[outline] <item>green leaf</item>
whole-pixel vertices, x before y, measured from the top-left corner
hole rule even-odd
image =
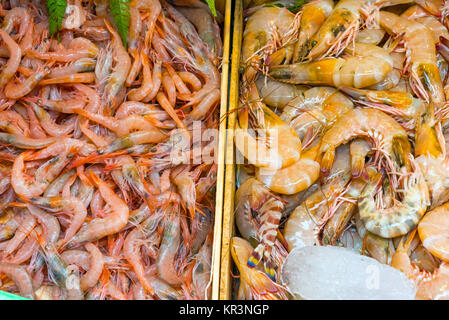
[[[130,17],[129,6],[130,0],[110,0],[110,5],[111,13],[114,22],[117,28],[121,38],[125,47],[127,47],[127,36],[130,23]]]
[[[67,4],[66,0],[47,0],[47,6],[49,13],[49,29],[50,35],[54,35],[55,34],[60,30],[61,30],[62,23],[67,5]]]
[[[306,2],[306,0],[296,0],[292,6],[288,7],[288,10],[293,13],[296,13]]]
[[[214,17],[218,17],[217,16],[215,5],[215,0],[206,0],[206,2],[208,5]]]

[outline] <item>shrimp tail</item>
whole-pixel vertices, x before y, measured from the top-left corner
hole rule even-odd
[[[261,261],[264,249],[264,245],[260,244],[254,250],[251,254],[249,258],[247,263],[248,267],[253,268],[257,266],[260,262]]]

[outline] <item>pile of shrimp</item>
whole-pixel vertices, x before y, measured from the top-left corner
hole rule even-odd
[[[449,299],[449,160],[446,152],[449,141],[448,101],[449,97],[449,1],[437,0],[313,0],[292,11],[291,0],[265,3],[249,1],[244,11],[245,19],[241,57],[240,104],[237,111],[237,121],[234,141],[240,160],[237,165],[237,190],[235,196],[235,219],[239,234],[231,240],[231,253],[239,275],[234,288],[235,297],[242,299],[289,299],[293,297],[281,279],[282,266],[289,252],[305,246],[344,246],[400,270],[417,285],[416,299]]]
[[[1,4],[0,55],[0,172],[0,289],[32,299],[104,299],[111,300],[206,299],[210,297],[211,262],[216,174],[213,139],[193,140],[199,131],[216,130],[219,123],[221,38],[219,24],[222,20],[220,14],[215,18],[206,4],[198,0],[182,1],[136,0],[129,5],[130,23],[126,44],[122,40],[111,16],[108,0],[69,0],[60,33],[50,38],[46,1],[2,0]],[[212,161],[201,156],[206,149]]]

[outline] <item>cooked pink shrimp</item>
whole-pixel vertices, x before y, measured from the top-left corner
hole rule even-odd
[[[30,214],[26,212],[23,212],[20,220],[19,227],[16,231],[14,237],[10,240],[9,240],[4,252],[7,255],[12,254],[27,237],[33,230],[36,224],[36,219]]]
[[[35,217],[42,226],[44,234],[43,245],[54,245],[59,238],[61,229],[59,221],[56,217],[42,210],[37,207],[30,204],[25,204],[31,214]]]
[[[148,25],[147,27],[149,31],[149,39],[148,44],[151,44],[154,30],[156,23],[156,21],[162,10],[160,2],[157,0],[137,0],[136,7],[144,12],[149,14],[148,19],[147,17]]]
[[[48,110],[55,111],[63,113],[69,113],[69,114],[73,113],[75,108],[84,108],[86,102],[86,98],[79,94],[75,94],[73,98],[71,97],[65,97],[62,99],[49,99],[45,97],[40,98],[28,97],[24,98],[24,100],[30,103],[36,103],[41,106]],[[76,84],[73,86],[81,85],[83,84]]]
[[[213,90],[220,87],[220,74],[218,70],[209,58],[207,50],[198,35],[193,25],[181,14],[168,4],[164,2],[164,7],[173,19],[183,27],[180,29],[182,36],[186,38],[191,44],[191,48],[194,54],[195,58],[189,55],[184,58],[192,64],[192,67],[198,71],[204,79],[205,83],[202,89],[188,96],[184,96],[182,100],[188,100],[187,105],[193,105],[198,103]],[[179,53],[176,48],[169,48],[174,52]],[[197,62],[201,60],[201,64]]]
[[[189,84],[194,91],[197,91],[201,89],[202,85],[201,81],[192,73],[190,72],[180,71],[182,72],[178,72],[178,74],[181,79],[184,83]]]
[[[36,104],[31,104],[35,115],[36,115],[39,120],[40,126],[51,136],[64,136],[70,134],[75,128],[75,118],[71,118],[63,124],[57,124],[52,118],[49,113],[40,107]]]
[[[171,214],[166,217],[165,224],[164,233],[157,260],[157,266],[158,272],[160,277],[169,284],[174,285],[180,284],[182,280],[177,271],[175,265],[174,260],[180,244],[180,238],[181,234],[180,227],[180,219],[176,214],[176,210],[172,209]]]
[[[56,52],[41,52],[34,50],[29,50],[25,51],[25,54],[30,57],[39,59],[44,60],[48,60],[60,62],[70,62],[78,60],[84,58],[95,58],[98,54],[99,50],[95,44],[86,38],[79,37],[72,40],[69,45],[69,49],[61,49]]]
[[[145,244],[142,240],[144,234],[140,229],[136,228],[130,232],[126,238],[124,243],[123,252],[125,257],[132,266],[134,271],[136,275],[143,287],[148,292],[153,295],[154,291],[152,286],[150,282],[147,278],[145,274],[145,269],[140,254],[140,247]]]
[[[133,89],[128,92],[128,98],[131,100],[136,101],[140,101],[142,100],[149,94],[153,87],[153,85],[150,66],[149,64],[149,60],[147,55],[144,51],[140,53],[143,69],[143,80],[140,88]]]
[[[2,29],[0,29],[0,35],[8,47],[9,53],[9,59],[7,63],[2,71],[0,75],[0,86],[4,85],[13,77],[17,70],[21,61],[22,55],[21,50],[17,43]]]
[[[45,85],[58,84],[79,83],[94,83],[96,79],[95,73],[93,72],[86,72],[84,73],[76,73],[68,75],[61,76],[50,78],[52,79],[45,79],[40,81],[39,84],[43,86]]]
[[[14,162],[11,173],[11,184],[18,195],[25,198],[29,198],[41,195],[52,181],[57,177],[62,170],[68,163],[67,154],[63,154],[52,159],[46,162],[38,168],[32,178],[26,175],[24,171],[25,167],[24,159],[29,155],[27,151],[19,155]]]
[[[127,204],[120,198],[116,195],[114,191],[93,172],[90,171],[90,177],[98,188],[103,198],[109,206],[111,213],[106,218],[100,219],[95,219],[85,226],[73,237],[72,241],[68,243],[68,247],[78,243],[92,241],[103,238],[105,236],[119,232],[127,223],[129,215],[129,210]]]
[[[90,263],[88,271],[82,276],[81,281],[81,287],[84,291],[94,287],[97,283],[100,277],[103,270],[104,262],[104,258],[101,252],[98,247],[91,243],[86,243],[85,246],[86,250],[90,253]]]
[[[59,138],[54,143],[43,149],[31,154],[27,154],[25,159],[29,161],[34,160],[41,160],[46,159],[50,157],[55,157],[62,154],[67,153],[73,154],[77,152],[82,155],[86,155],[90,153],[96,149],[93,146],[85,142],[78,139],[66,138]]]
[[[189,171],[189,167],[187,167],[174,177],[172,179],[174,183],[178,188],[178,192],[181,196],[188,210],[190,215],[192,218],[195,216],[196,204],[196,195],[195,182],[192,177]]]
[[[22,135],[28,137],[30,134],[30,129],[29,125],[25,119],[18,112],[11,110],[0,111],[0,127],[5,130],[13,134]]]
[[[122,41],[119,35],[105,19],[105,24],[112,36],[111,44],[113,49],[113,56],[116,63],[113,71],[110,75],[107,84],[105,88],[106,97],[106,101],[110,101],[114,100],[117,95],[122,88],[125,82],[131,67],[131,59],[123,46]]]
[[[167,96],[168,100],[172,106],[176,106],[176,88],[174,82],[172,78],[168,73],[164,73],[162,77],[162,85]]]
[[[88,252],[81,250],[77,249],[73,249],[71,250],[65,250],[65,251],[61,253],[61,259],[68,265],[74,264],[80,266],[82,269],[87,270],[90,268],[90,256]]]
[[[199,90],[201,87],[201,82],[196,76],[189,72],[184,72],[176,73],[176,72],[170,64],[166,64],[166,68],[173,81],[174,86],[175,86],[177,91],[182,95],[190,95],[191,93],[187,86],[185,85],[184,81],[185,80],[181,77],[184,76],[184,78],[189,79],[190,82],[195,84],[196,90]]]
[[[164,121],[170,119],[167,113],[157,105],[142,103],[144,102],[131,101],[127,101],[122,103],[116,111],[115,115],[118,119],[122,119],[130,115],[130,114],[149,115],[160,121]]]
[[[161,85],[162,79],[162,71],[161,62],[157,60],[154,63],[152,77],[153,84],[152,85],[152,89],[149,93],[142,101],[147,103],[155,98],[158,92]]]
[[[7,258],[5,262],[17,265],[19,265],[29,260],[39,247],[39,243],[38,242],[34,237],[34,235],[30,235],[25,240],[21,246],[16,252],[15,254]],[[38,235],[41,233],[41,229],[39,226],[34,229]]]
[[[130,23],[128,39],[128,47],[131,52],[137,52],[137,46],[142,28],[142,20],[141,15],[137,7],[135,2],[132,2],[129,7],[130,8],[129,13],[130,11]]]
[[[61,67],[52,69],[52,70],[48,76],[49,79],[56,78],[66,77],[77,73],[93,71],[95,70],[96,60],[92,58],[81,58],[66,66]]]
[[[33,24],[31,15],[28,9],[23,7],[15,7],[10,9],[4,18],[2,29],[9,34],[11,34],[15,27],[17,30],[15,37],[18,39],[22,39]]]
[[[129,133],[136,130],[149,131],[155,128],[154,126],[142,116],[134,114],[130,115],[123,119],[116,119],[115,117],[103,116],[99,114],[92,114],[84,110],[78,109],[77,108],[76,112],[86,118],[90,120],[98,123],[107,128],[115,133],[120,137]]]
[[[64,237],[59,244],[63,244],[69,242],[80,228],[84,222],[87,215],[87,209],[83,202],[79,199],[74,197],[63,197],[65,198],[57,197],[46,198],[42,197],[34,197],[30,199],[33,204],[37,206],[41,207],[50,211],[63,211],[73,216],[72,217],[70,224],[66,229]]]
[[[174,108],[170,103],[167,97],[164,93],[160,92],[159,92],[156,97],[158,102],[163,109],[168,113],[175,122],[180,129],[184,129],[186,133],[187,132],[188,132],[187,128],[183,121],[178,117],[178,115],[174,109]]]
[[[18,288],[22,296],[30,299],[34,299],[34,292],[32,282],[32,280],[30,276],[23,266],[21,266],[10,264],[6,264],[0,263],[0,272],[5,274],[14,281]]]
[[[204,98],[195,106],[192,109],[188,116],[188,119],[195,120],[199,120],[205,117],[213,108],[215,106],[219,103],[221,95],[220,89],[216,88],[218,89],[213,89],[211,92],[204,96]]]
[[[30,134],[31,138],[41,139],[43,138],[47,138],[47,136],[45,132],[42,128],[35,114],[30,105],[26,105],[27,112],[29,120],[30,126]]]
[[[10,144],[18,148],[25,149],[40,149],[50,145],[57,140],[54,138],[45,138],[35,139],[17,135],[0,132],[0,142],[8,145]]]
[[[40,66],[35,73],[34,73],[29,77],[25,80],[21,82],[16,80],[17,81],[9,81],[6,85],[4,89],[4,93],[7,98],[13,99],[17,99],[22,97],[26,95],[31,92],[34,88],[44,77],[50,73],[50,68],[46,66]]]
[[[127,87],[132,86],[134,82],[140,73],[142,69],[142,58],[141,54],[139,54],[135,53],[133,59],[134,57],[134,60],[131,67],[126,80],[125,83],[125,84]]]
[[[165,48],[164,44],[162,39],[156,31],[153,35],[152,44],[160,60],[164,62],[168,62],[171,61],[171,58],[169,54]]]
[[[140,145],[150,143],[159,143],[166,140],[168,136],[163,132],[157,129],[151,129],[153,130],[140,131],[134,132],[127,135],[121,137],[115,140],[109,145],[105,147],[98,150],[98,154],[106,154]]]

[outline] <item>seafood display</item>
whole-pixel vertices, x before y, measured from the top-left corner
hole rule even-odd
[[[1,4],[0,53],[0,226],[0,290],[31,299],[171,300],[176,299],[210,299],[212,247],[217,173],[216,150],[219,120],[222,44],[219,25],[224,19],[220,12],[212,13],[207,4],[197,0],[188,1],[140,0],[134,1],[70,0],[62,11],[51,1],[3,0]],[[61,11],[59,26],[54,15]]]
[[[299,3],[292,1],[244,1],[243,31],[239,65],[239,102],[235,109],[236,190],[234,198],[234,217],[236,232],[229,245],[234,267],[231,297],[244,299],[449,299],[449,170],[447,153],[449,122],[449,1],[373,0],[314,0]],[[380,274],[380,284],[373,292],[368,289],[370,267]]]

